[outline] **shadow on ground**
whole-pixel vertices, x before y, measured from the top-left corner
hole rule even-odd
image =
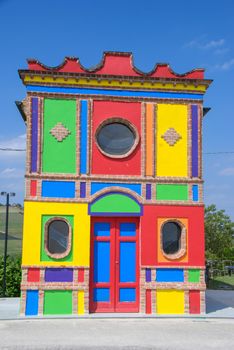
[[[227,309],[233,309],[233,318],[234,316],[234,291],[216,290],[207,290],[206,293],[206,312],[207,314]]]

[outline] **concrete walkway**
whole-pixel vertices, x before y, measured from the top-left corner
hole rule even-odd
[[[133,319],[118,319],[114,318],[104,319],[93,319],[40,319],[8,320],[0,321],[0,350],[33,350],[44,349],[69,350],[74,349],[91,350],[122,349],[127,350],[140,349],[144,350],[148,349],[165,350],[195,350],[199,349],[212,350],[217,349],[234,350],[234,319],[165,319],[159,318],[141,319],[137,318]]]
[[[144,350],[148,349],[165,350],[196,350],[200,348],[208,350],[234,349],[234,291],[216,291],[208,290],[207,295],[207,314],[203,316],[186,316],[182,317],[174,316],[162,316],[145,317],[141,315],[121,315],[99,314],[76,318],[75,317],[18,318],[19,298],[0,299],[0,350],[37,350],[41,349],[62,350],[82,349],[91,350],[121,349],[128,350]]]
[[[214,318],[234,318],[234,291],[210,290],[206,290],[206,315],[196,315],[192,316],[188,315],[183,316],[183,315],[178,316],[170,315],[172,316],[164,315],[147,315],[147,316],[139,314],[94,314],[83,316],[82,318],[120,318],[137,318],[147,317],[148,318],[187,318],[207,318],[205,319]],[[19,298],[2,298],[0,301],[0,320],[12,320],[23,319],[19,317]],[[61,318],[76,318],[75,316],[58,316]],[[58,318],[58,317],[48,316],[46,318]],[[82,317],[78,315],[77,318],[81,318]],[[33,317],[37,319],[40,317]]]

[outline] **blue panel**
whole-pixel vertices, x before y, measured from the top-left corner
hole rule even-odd
[[[109,302],[110,300],[110,292],[109,288],[94,288],[93,293],[93,301],[98,302]]]
[[[44,86],[38,86],[28,85],[26,90],[33,92],[43,92],[60,93],[73,94],[96,95],[117,96],[136,97],[161,98],[165,98],[172,99],[170,98],[180,99],[184,99],[203,100],[203,94],[184,93],[170,92],[141,91],[121,90],[101,89],[79,88],[66,87]]]
[[[110,242],[97,242],[97,240],[94,244],[94,282],[109,282],[110,280]]]
[[[81,120],[80,133],[80,173],[82,174],[86,174],[87,172],[87,133],[88,113],[88,105],[87,101],[83,100],[82,99],[80,107],[81,105],[81,111],[80,116]]]
[[[184,273],[183,269],[157,269],[156,272],[156,281],[159,282],[184,282]]]
[[[120,282],[135,282],[136,280],[136,243],[134,242],[120,242]]]
[[[37,315],[38,313],[38,309],[39,297],[38,290],[28,290],[26,296],[26,306],[25,315],[28,316],[33,315]]]
[[[110,224],[108,223],[102,222],[104,223],[95,223],[94,226],[94,235],[97,236],[110,236]]]
[[[135,302],[136,300],[136,289],[134,288],[120,288],[119,293],[119,301],[122,302]]]
[[[135,192],[140,195],[141,195],[141,184],[132,184],[114,183],[102,183],[95,182],[91,183],[91,195],[92,195],[101,190],[105,188],[111,187],[115,186],[129,189]]]
[[[120,236],[136,236],[136,224],[134,223],[120,223]]]
[[[64,198],[74,198],[75,196],[75,182],[61,181],[44,181],[43,179],[42,184],[42,197]]]
[[[199,199],[199,190],[198,185],[193,185],[192,187],[193,201],[198,201]]]

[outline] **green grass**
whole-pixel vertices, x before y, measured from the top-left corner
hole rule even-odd
[[[14,256],[17,255],[21,255],[22,245],[22,240],[23,218],[23,209],[22,209],[15,207],[9,207],[9,227],[8,232],[9,236],[8,243],[8,255]],[[0,255],[3,255],[4,251],[4,247],[5,227],[5,213],[6,209],[5,206],[0,206]]]
[[[232,276],[224,275],[226,276],[218,276],[210,280],[209,281],[208,289],[230,289],[234,290],[234,274],[230,275]]]

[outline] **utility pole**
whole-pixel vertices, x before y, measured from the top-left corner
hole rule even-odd
[[[3,297],[7,296],[6,295],[6,274],[7,256],[8,236],[8,231],[9,213],[9,197],[11,196],[15,196],[15,193],[0,192],[2,196],[6,196],[6,213],[5,230],[5,237],[4,254],[4,262],[3,279]]]

